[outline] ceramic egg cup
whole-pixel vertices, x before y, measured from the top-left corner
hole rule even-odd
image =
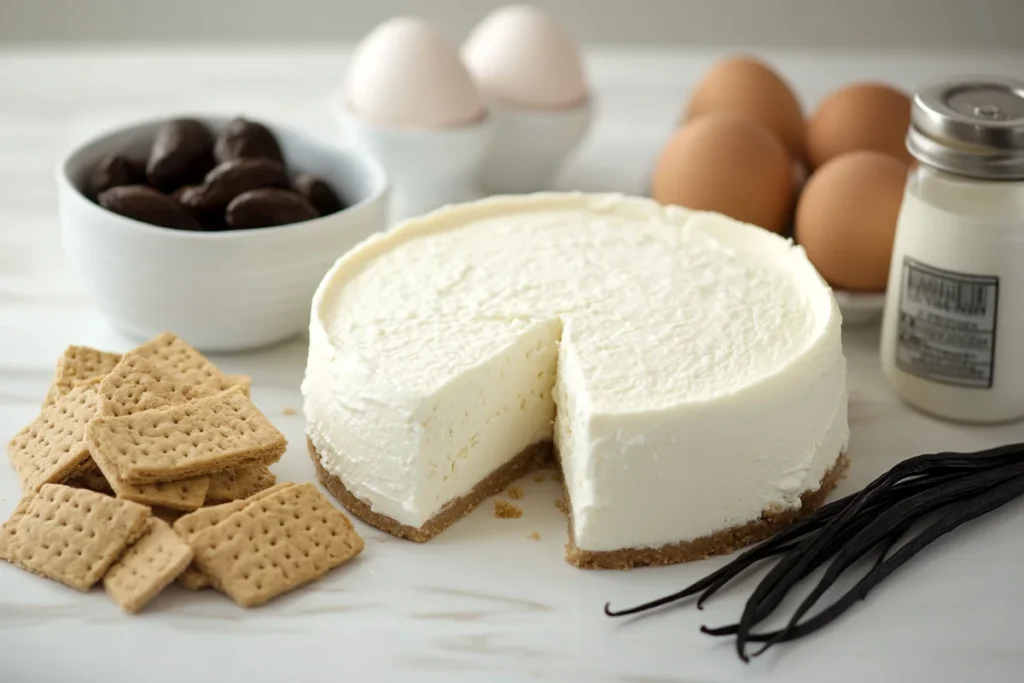
[[[494,121],[490,115],[471,125],[439,129],[421,129],[392,127],[376,124],[358,115],[346,106],[337,107],[336,117],[348,143],[378,161],[388,173],[391,183],[390,225],[450,204],[481,198],[482,194],[479,178],[479,169],[490,145],[494,130]]]
[[[577,106],[556,110],[526,109],[498,103],[490,103],[486,116],[477,123],[459,127],[423,129],[393,127],[376,124],[359,115],[343,104],[337,105],[335,115],[347,141],[354,147],[378,160],[387,171],[391,182],[390,224],[431,211],[445,205],[477,199],[487,194],[522,194],[548,189],[566,158],[580,143],[591,125],[593,104],[588,100]]]
[[[481,171],[481,183],[487,191],[500,194],[514,194],[535,192],[548,189],[566,158],[579,144],[589,128],[592,118],[592,105],[589,99],[578,105],[562,109],[546,109],[524,108],[497,102],[490,103],[490,110],[495,120],[495,134]]]
[[[312,295],[324,274],[338,257],[363,239],[384,228],[388,186],[385,173],[376,162],[319,137],[266,121],[281,146],[291,173],[310,172],[319,175],[341,195],[348,206],[342,211],[312,220],[282,226],[214,232],[181,231],[147,224],[109,211],[86,197],[82,190],[92,166],[107,153],[124,153],[145,156],[164,118],[101,134],[75,149],[55,170],[63,248],[92,294],[101,313],[116,330],[138,341],[171,330],[204,352],[237,351],[265,346],[296,336],[308,327]],[[226,125],[229,117],[197,117],[216,133]]]
[[[880,319],[884,308],[886,296],[884,292],[877,293],[873,292],[850,292],[834,290],[834,295],[843,317],[843,324],[849,326],[857,326],[870,324]]]

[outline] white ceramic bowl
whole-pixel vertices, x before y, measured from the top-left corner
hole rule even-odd
[[[108,211],[87,198],[82,191],[91,166],[106,153],[126,152],[144,157],[163,118],[97,136],[72,152],[57,168],[56,177],[63,244],[68,257],[84,279],[102,313],[116,329],[138,340],[171,330],[203,351],[236,351],[269,345],[296,335],[308,327],[311,298],[321,278],[337,258],[363,239],[385,228],[388,188],[385,172],[375,161],[343,148],[331,141],[271,122],[264,122],[276,134],[290,173],[313,172],[327,181],[349,206],[343,211],[313,220],[284,226],[217,232],[180,231],[146,224]],[[228,117],[197,117],[216,132],[228,122]]]

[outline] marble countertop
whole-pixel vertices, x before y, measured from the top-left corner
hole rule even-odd
[[[739,613],[743,591],[729,591],[700,612],[689,606],[630,621],[610,621],[600,612],[606,599],[622,605],[678,589],[723,563],[720,559],[689,565],[618,573],[578,571],[562,561],[566,522],[553,504],[559,490],[551,477],[525,481],[521,519],[496,519],[487,505],[428,545],[412,545],[358,524],[368,543],[362,557],[325,579],[256,610],[245,611],[216,593],[168,589],[141,615],[127,618],[99,590],[85,596],[3,564],[0,568],[0,681],[303,681],[570,681],[644,683],[784,680],[789,683],[880,680],[1011,681],[1024,672],[1024,641],[1016,618],[1024,599],[1024,502],[1008,506],[937,543],[829,629],[744,667],[725,643],[698,634],[699,625],[723,623]],[[327,100],[342,73],[346,51],[316,47],[301,49],[267,48],[230,51],[195,48],[126,49],[116,52],[45,49],[0,52],[0,439],[5,441],[34,416],[58,355],[70,342],[123,351],[133,344],[108,329],[59,251],[52,169],[65,150],[86,135],[121,122],[173,112],[246,113],[331,130]],[[643,192],[646,173],[696,79],[715,53],[599,51],[588,55],[599,107],[595,126],[582,151],[567,165],[559,187]],[[840,492],[853,491],[903,457],[938,449],[971,450],[1024,439],[1024,424],[972,428],[935,421],[901,405],[885,387],[877,365],[877,327],[848,328],[843,336],[849,364],[852,469]],[[810,106],[832,88],[858,78],[884,78],[910,89],[927,78],[958,72],[1019,72],[1022,54],[878,53],[770,53]],[[251,373],[254,398],[293,444],[276,470],[282,480],[311,481],[314,471],[305,455],[299,386],[304,367],[305,339],[262,351],[214,358],[226,371]],[[20,495],[13,470],[0,462],[0,518],[6,518]]]

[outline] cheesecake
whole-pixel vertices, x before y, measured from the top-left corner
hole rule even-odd
[[[302,387],[310,453],[322,484],[356,516],[399,537],[426,542],[515,479],[553,457],[561,472],[569,519],[568,560],[577,566],[615,568],[681,562],[727,552],[759,539],[819,506],[844,471],[848,438],[846,364],[842,349],[840,312],[831,291],[798,246],[776,234],[726,217],[614,194],[545,193],[488,199],[442,208],[372,237],[341,257],[323,279],[312,301],[308,363]]]

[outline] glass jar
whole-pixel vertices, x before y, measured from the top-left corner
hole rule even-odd
[[[1024,418],[1024,83],[1002,78],[952,79],[931,84],[914,95],[907,146],[919,164],[910,172],[898,221],[886,295],[880,348],[883,373],[901,399],[923,411],[946,419],[968,422],[1000,422]]]

